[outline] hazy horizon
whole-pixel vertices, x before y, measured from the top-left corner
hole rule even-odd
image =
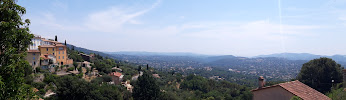
[[[319,55],[346,55],[346,39],[344,39],[346,30],[346,1],[334,0],[301,1],[295,0],[286,1],[280,0],[235,1],[226,0],[216,1],[207,1],[203,2],[195,0],[190,1],[176,0],[172,1],[162,0],[117,1],[106,1],[102,2],[87,0],[47,0],[36,0],[34,1],[18,1],[18,4],[26,8],[27,12],[23,17],[31,20],[30,30],[33,34],[37,34],[47,38],[53,38],[57,34],[59,42],[67,41],[67,43],[93,50],[110,52],[129,51],[164,52],[176,52],[191,53],[211,55],[231,55],[249,57],[271,54],[282,53],[307,53]]]
[[[112,52],[104,51],[100,51],[100,52],[112,54],[110,53],[156,53],[161,54],[159,53],[166,54],[192,54],[199,55],[214,56],[221,56],[230,55],[240,57],[255,57],[267,55],[279,54],[283,54],[288,53],[288,54],[292,53],[293,54],[309,54],[313,55],[326,56],[333,56],[337,55],[346,56],[346,55],[340,54],[327,55],[319,54],[306,53],[302,53],[286,52],[279,53],[265,54],[260,55],[248,56],[242,56],[230,54],[203,54],[199,53],[187,52],[158,52],[142,51],[118,51]]]

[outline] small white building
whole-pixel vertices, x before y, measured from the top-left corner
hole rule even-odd
[[[37,35],[34,34],[34,38],[31,39],[32,44],[28,46],[30,47],[27,49],[32,50],[38,50],[38,46],[42,45],[42,41],[41,36]]]

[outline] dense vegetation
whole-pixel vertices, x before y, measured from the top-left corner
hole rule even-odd
[[[181,83],[181,88],[185,90],[193,90],[195,94],[196,97],[205,98],[214,98],[218,100],[223,100],[223,99],[227,100],[231,100],[235,99],[240,100],[248,100],[252,99],[251,93],[249,90],[249,88],[235,84],[225,81],[219,81],[209,80],[200,76],[192,75],[190,75],[185,78],[184,82]],[[193,97],[189,97],[187,98],[191,98]]]
[[[85,80],[77,78],[78,77],[68,76],[64,76],[56,79],[57,91],[56,89],[57,95],[49,99],[68,100],[66,99],[73,100],[118,100],[122,99],[122,98],[121,91],[120,93],[118,87],[114,85],[102,84],[101,85],[94,83],[86,82]]]
[[[333,100],[345,100],[346,98],[346,91],[345,91],[342,83],[337,84],[333,85],[333,87],[331,91],[326,94],[328,97],[329,97]]]
[[[31,67],[25,59],[26,51],[28,46],[31,42],[30,41],[33,35],[29,33],[29,26],[30,22],[27,18],[25,21],[21,17],[26,13],[26,9],[16,4],[14,0],[1,0],[0,3],[0,61],[0,100],[6,100],[11,99],[15,100],[27,98],[32,98],[32,92],[29,85],[24,83],[24,79],[25,75],[25,69],[30,69],[27,67]]]
[[[298,80],[307,85],[323,93],[329,92],[330,91],[333,84],[340,83],[342,82],[342,69],[343,69],[340,64],[337,63],[333,60],[329,58],[322,58],[318,59],[315,59],[308,62],[304,64],[298,76],[297,77]]]

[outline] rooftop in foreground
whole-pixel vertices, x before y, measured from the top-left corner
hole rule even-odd
[[[278,86],[283,88],[289,92],[303,99],[304,100],[331,100],[330,98],[314,89],[297,80],[295,81],[287,82],[274,85],[261,88],[259,88],[252,90],[252,92],[266,89],[274,87],[278,87]]]

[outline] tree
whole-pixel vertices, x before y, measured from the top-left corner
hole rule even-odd
[[[142,69],[142,67],[140,66],[138,66],[138,69],[137,69],[139,73]]]
[[[78,63],[77,62],[73,62],[74,69],[76,69],[78,67]]]
[[[118,90],[118,88],[114,85],[102,84],[101,86],[97,87],[98,88],[92,91],[91,90],[91,94],[93,94],[93,99],[98,100],[122,100],[122,95]]]
[[[119,100],[121,99],[121,95],[118,88],[117,87],[113,85],[103,84],[101,85],[97,84],[93,84],[82,79],[72,76],[61,76],[63,77],[59,77],[56,82],[57,88],[57,94],[58,100]]]
[[[85,81],[72,76],[63,76],[58,79],[56,84],[57,86],[57,96],[62,100],[82,100],[91,99],[92,95],[90,92],[90,90],[94,90],[96,86],[89,83]]]
[[[59,41],[57,39],[57,35],[55,35],[55,41]]]
[[[208,80],[200,76],[197,76],[192,74],[188,76],[187,76],[185,81],[183,83],[182,81],[181,87],[184,89],[194,90],[198,90],[203,92],[207,92],[209,87],[208,82]]]
[[[64,45],[66,46],[66,39]]]
[[[144,74],[138,78],[138,80],[135,85],[133,91],[133,96],[135,100],[158,100],[160,95],[160,89],[156,81],[148,72],[144,71]]]
[[[322,57],[322,58],[312,60],[304,64],[303,65],[300,72],[297,77],[298,80],[307,85],[323,93],[329,92],[331,88],[333,83],[338,83],[342,82],[342,69],[340,64],[338,64],[333,60],[329,58]]]
[[[31,42],[30,42],[33,35],[29,33],[29,28],[30,20],[26,19],[23,23],[22,17],[26,12],[25,8],[19,5],[18,6],[14,0],[0,0],[0,58],[0,99],[2,100],[17,99],[21,99],[30,98],[31,93],[29,88],[24,83],[25,67],[31,66],[25,60],[26,50],[28,46]]]

